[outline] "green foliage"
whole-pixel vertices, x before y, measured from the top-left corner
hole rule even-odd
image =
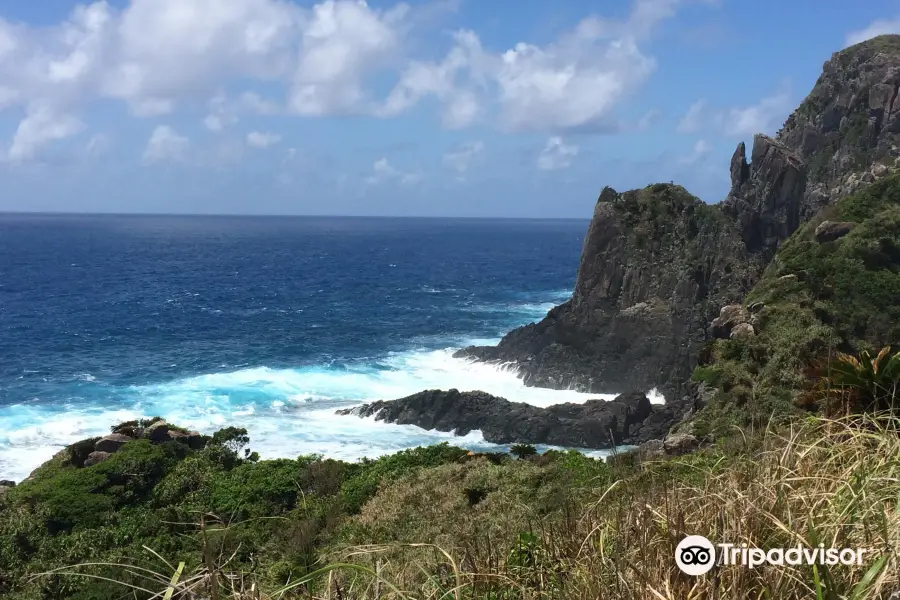
[[[357,512],[377,491],[382,481],[401,476],[419,468],[436,466],[465,460],[469,452],[445,443],[433,446],[406,450],[375,460],[365,460],[351,470],[352,474],[342,486],[341,495],[345,507],[351,514]]]
[[[529,457],[533,456],[537,454],[537,449],[533,445],[525,444],[515,444],[510,447],[510,453],[517,457],[519,459],[525,459]]]
[[[757,336],[739,345],[732,340],[717,340],[706,353],[710,359],[695,370],[692,380],[713,386],[719,392],[697,418],[718,434],[737,426],[764,426],[770,418],[789,415],[808,405],[804,400],[814,380],[808,367],[840,352],[856,353],[900,340],[900,178],[892,176],[870,186],[859,193],[826,207],[819,218],[803,226],[781,247],[761,279],[744,301],[748,305],[759,301],[765,305],[753,318]],[[851,232],[839,240],[819,244],[813,232],[822,219],[857,223]],[[799,274],[796,278],[781,279],[781,276]]]

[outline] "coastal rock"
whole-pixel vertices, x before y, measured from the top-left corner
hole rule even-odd
[[[99,452],[114,453],[120,449],[124,444],[132,440],[134,438],[121,434],[110,434],[97,441],[94,446],[94,451]]]
[[[582,404],[565,403],[544,408],[513,402],[481,392],[462,392],[452,389],[448,391],[430,390],[392,401],[381,401],[350,409],[340,410],[337,414],[362,417],[375,416],[376,420],[399,424],[414,425],[424,429],[451,432],[462,436],[479,429],[487,442],[502,444],[524,443],[600,449],[652,439],[661,433],[652,418],[656,409],[644,393],[636,392],[624,393],[612,401],[590,400]],[[668,417],[659,421],[667,428]]]
[[[0,480],[0,488],[11,488],[16,486],[16,482],[9,480]]]
[[[84,462],[84,467],[89,467],[102,462],[108,459],[111,455],[111,453],[106,451],[93,451],[87,458]]]
[[[836,222],[826,220],[816,227],[815,232],[815,238],[819,243],[823,243],[837,240],[846,235],[857,225],[853,222]]]
[[[659,184],[621,194],[608,187],[601,193],[584,243],[573,298],[550,311],[543,321],[509,332],[496,347],[477,347],[459,351],[456,355],[513,364],[527,385],[601,393],[619,392],[631,389],[659,389],[668,400],[682,397],[682,387],[689,378],[700,347],[709,337],[707,327],[723,306],[738,302],[757,278],[762,266],[748,251],[735,225],[716,206],[710,206],[676,185]]]
[[[168,434],[170,426],[165,420],[160,420],[151,424],[143,430],[143,435],[152,441],[155,442],[169,441],[169,436]]]

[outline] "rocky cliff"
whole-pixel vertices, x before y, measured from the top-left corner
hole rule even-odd
[[[900,102],[897,97],[900,86],[900,36],[889,35],[877,37],[834,54],[823,66],[823,71],[809,95],[789,117],[774,139],[764,135],[756,135],[748,164],[744,142],[738,145],[731,162],[731,190],[722,204],[724,212],[734,218],[750,250],[770,259],[780,244],[823,206],[854,192],[887,174],[899,162]]]
[[[706,205],[678,186],[661,184],[621,194],[607,187],[600,195],[584,245],[573,297],[539,322],[510,332],[497,346],[463,349],[458,355],[514,363],[528,385],[611,393],[658,387],[670,401],[680,401],[704,341],[713,337],[709,326],[722,307],[740,300],[757,281],[781,244],[822,206],[888,174],[900,156],[894,132],[900,132],[900,103],[896,99],[900,78],[900,36],[881,36],[836,53],[826,64],[813,90],[774,138],[760,134],[754,138],[748,163],[745,143],[739,144],[731,162],[731,191],[720,205]]]
[[[571,387],[593,392],[621,392],[633,389],[660,388],[668,399],[678,396],[678,384],[690,375],[694,349],[707,338],[706,326],[718,313],[720,307],[743,297],[757,278],[762,265],[748,252],[733,223],[715,207],[709,206],[679,186],[660,184],[620,194],[608,187],[600,195],[584,244],[573,299],[553,309],[543,321],[510,332],[497,347],[470,348],[462,353],[483,359],[515,362],[529,385],[560,388]]]

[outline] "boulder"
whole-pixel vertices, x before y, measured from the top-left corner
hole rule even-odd
[[[824,243],[834,241],[841,238],[849,233],[857,224],[853,222],[838,222],[825,220],[815,228],[815,239],[820,243]]]
[[[94,446],[94,450],[98,452],[114,453],[120,449],[126,443],[134,439],[130,437],[122,434],[110,434],[97,441]]]
[[[754,326],[750,323],[740,323],[733,328],[730,334],[730,339],[745,340],[755,336],[755,331]]]
[[[726,306],[722,308],[718,317],[711,322],[711,332],[713,336],[717,338],[726,339],[730,337],[733,329],[739,325],[745,323],[749,320],[749,311],[742,306],[737,304]]]
[[[168,433],[170,425],[165,420],[159,420],[148,426],[144,431],[144,436],[154,442],[167,441],[168,439]]]
[[[673,433],[666,437],[663,443],[663,447],[668,455],[679,455],[688,453],[699,447],[700,443],[699,439],[692,434],[684,433]]]
[[[16,482],[9,480],[0,480],[0,488],[9,488],[14,487],[16,486]]]
[[[93,451],[87,458],[84,463],[84,467],[89,467],[102,462],[106,460],[111,456],[111,452],[101,451]]]
[[[170,439],[186,445],[195,450],[199,450],[206,446],[207,438],[198,432],[194,431],[184,431],[177,429],[173,429],[168,431]]]

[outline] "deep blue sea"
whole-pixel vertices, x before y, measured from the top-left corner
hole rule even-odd
[[[578,220],[460,220],[438,219],[16,215],[0,215],[0,479],[20,479],[69,442],[107,432],[110,425],[133,417],[158,415],[208,433],[228,423],[248,428],[252,447],[266,457],[318,453],[348,460],[445,440],[472,448],[486,445],[477,433],[464,438],[334,414],[335,409],[377,399],[392,399],[430,388],[479,389],[515,400],[544,405],[588,398],[575,392],[527,388],[508,370],[451,358],[453,350],[472,343],[493,343],[510,328],[536,320],[570,296],[587,222]]]

